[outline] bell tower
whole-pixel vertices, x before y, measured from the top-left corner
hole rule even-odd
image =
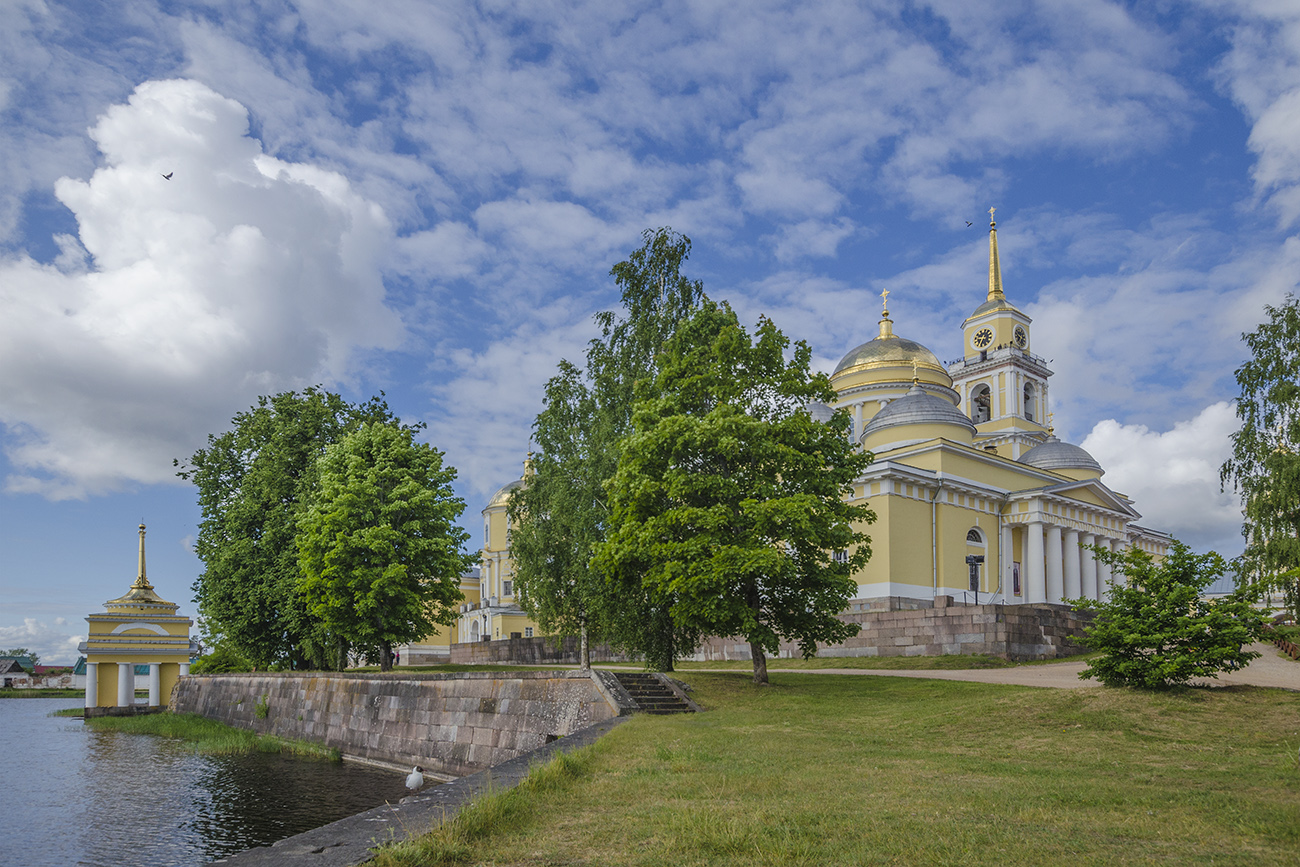
[[[1031,319],[1008,301],[1003,290],[994,208],[990,208],[988,288],[986,299],[963,323],[963,357],[948,366],[954,387],[961,396],[961,406],[977,426],[975,445],[1013,460],[1047,438],[1048,394],[1047,380],[1052,374],[1043,359],[1031,352]]]

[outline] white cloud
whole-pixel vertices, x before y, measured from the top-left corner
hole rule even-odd
[[[1195,417],[1175,424],[1169,431],[1154,431],[1143,425],[1124,425],[1111,418],[1097,423],[1081,444],[1107,470],[1103,482],[1135,500],[1143,525],[1170,533],[1196,550],[1217,549],[1226,556],[1234,556],[1241,551],[1240,531],[1241,515],[1238,497],[1220,490],[1219,468],[1231,453],[1230,436],[1239,427],[1233,404],[1221,401],[1204,408]]]
[[[248,135],[245,108],[194,81],[149,81],[137,88],[128,103],[111,107],[90,132],[106,163],[87,181],[60,178],[55,194],[75,215],[90,267],[78,267],[76,246],[66,239],[58,264],[44,265],[24,256],[0,260],[0,299],[7,314],[0,323],[0,418],[9,428],[8,457],[20,473],[7,481],[10,489],[61,498],[103,492],[131,482],[169,481],[172,457],[183,457],[260,393],[346,377],[357,348],[398,346],[404,330],[385,304],[379,265],[392,244],[392,231],[381,209],[357,195],[343,176],[304,164],[273,159]]]
[[[43,665],[74,664],[78,656],[77,648],[84,635],[68,635],[66,628],[66,620],[57,617],[54,627],[33,618],[24,618],[22,626],[0,626],[0,650],[18,647],[25,647],[35,652]]]

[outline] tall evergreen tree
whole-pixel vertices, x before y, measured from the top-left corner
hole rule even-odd
[[[1235,372],[1241,392],[1235,403],[1242,427],[1232,435],[1233,454],[1221,467],[1221,484],[1230,485],[1243,497],[1245,551],[1237,563],[1239,582],[1255,584],[1260,591],[1280,591],[1293,617],[1300,618],[1300,302],[1290,294],[1282,305],[1264,307],[1268,318],[1257,330],[1243,335],[1252,357]]]
[[[818,642],[836,643],[857,633],[858,627],[837,619],[858,588],[852,576],[870,557],[869,541],[861,527],[875,518],[867,507],[848,504],[843,494],[872,458],[855,450],[848,437],[849,416],[839,411],[825,424],[812,418],[807,406],[814,401],[831,401],[836,397],[825,374],[810,373],[810,347],[800,341],[788,362],[784,354],[790,343],[769,319],[761,320],[753,340],[728,306],[707,302],[673,337],[656,382],[641,384],[632,433],[622,440],[618,470],[608,487],[612,509],[608,538],[597,549],[595,564],[623,586],[640,581],[652,603],[664,606],[677,627],[697,634],[745,637],[751,647],[755,683],[767,683],[766,658],[783,639],[796,641],[806,658],[815,654]]]
[[[546,387],[546,404],[533,426],[537,450],[528,482],[511,497],[510,514],[515,527],[510,548],[516,563],[516,585],[524,606],[547,632],[577,631],[583,638],[583,665],[587,665],[588,636],[594,631],[617,647],[645,654],[648,666],[667,671],[692,636],[678,631],[662,605],[652,601],[638,582],[615,586],[590,567],[593,546],[605,537],[609,511],[603,486],[617,468],[617,442],[629,431],[637,381],[654,379],[664,343],[704,297],[702,283],[687,279],[680,270],[690,251],[690,239],[665,228],[643,232],[643,245],[610,271],[621,291],[622,312],[606,311],[596,316],[602,335],[589,344],[585,370],[565,361]]]

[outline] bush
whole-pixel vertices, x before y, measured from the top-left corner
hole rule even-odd
[[[209,653],[202,656],[192,665],[190,670],[192,674],[206,674],[253,671],[252,662],[224,644],[219,644]]]
[[[1096,610],[1097,615],[1081,643],[1104,654],[1092,660],[1079,677],[1097,679],[1107,685],[1158,689],[1186,683],[1194,677],[1215,677],[1219,672],[1239,670],[1260,654],[1245,649],[1245,645],[1263,636],[1265,615],[1253,607],[1247,591],[1242,589],[1214,602],[1201,598],[1201,591],[1226,571],[1226,562],[1215,552],[1197,556],[1175,539],[1166,557],[1158,562],[1150,555],[1134,547],[1118,553],[1093,547],[1098,559],[1111,565],[1116,575],[1108,602],[1082,599],[1069,600],[1076,608]]]

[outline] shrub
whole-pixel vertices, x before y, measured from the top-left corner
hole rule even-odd
[[[1220,601],[1203,600],[1201,591],[1226,571],[1226,562],[1215,552],[1197,556],[1175,539],[1166,557],[1158,562],[1150,555],[1134,547],[1118,553],[1093,547],[1098,559],[1111,565],[1116,575],[1107,602],[1083,599],[1069,600],[1073,606],[1097,611],[1093,624],[1086,628],[1085,646],[1103,652],[1081,672],[1080,678],[1095,678],[1108,685],[1157,689],[1185,683],[1195,677],[1215,677],[1219,672],[1238,670],[1260,655],[1244,647],[1263,635],[1265,616],[1253,607],[1247,591],[1241,588]]]

